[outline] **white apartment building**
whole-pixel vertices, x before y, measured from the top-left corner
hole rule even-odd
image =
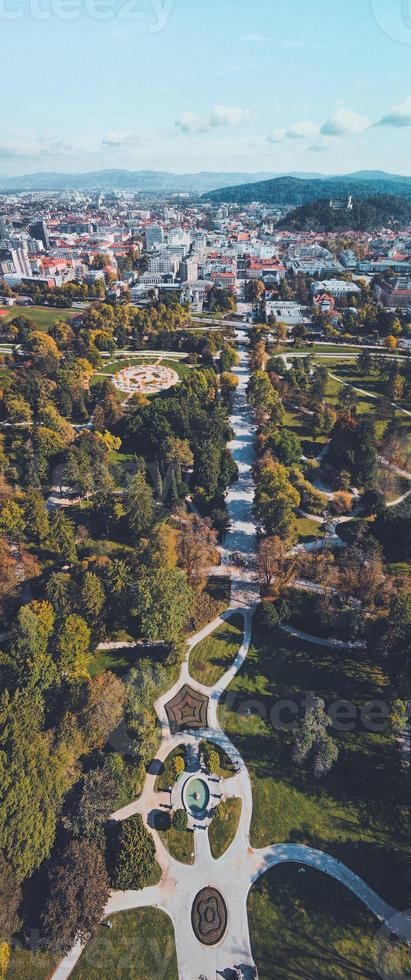
[[[332,278],[332,279],[316,282],[311,284],[311,291],[314,296],[322,293],[326,293],[337,299],[352,294],[357,294],[361,292],[360,288],[356,283]]]

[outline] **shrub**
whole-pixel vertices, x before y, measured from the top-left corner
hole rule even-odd
[[[113,881],[114,887],[121,889],[141,889],[152,883],[156,866],[155,847],[153,838],[144,825],[141,815],[136,814],[121,824],[116,842]]]
[[[185,768],[185,763],[183,757],[178,754],[173,760],[173,767],[174,777],[176,781],[183,772],[184,772]]]
[[[288,603],[284,600],[280,600],[279,602],[275,603],[267,601],[263,601],[258,608],[257,613],[257,625],[264,629],[275,630],[284,621],[288,620],[290,616],[290,608]]]
[[[187,829],[188,819],[186,811],[183,809],[179,809],[174,812],[172,820],[172,824],[174,829],[180,831],[186,831]]]
[[[220,759],[218,751],[214,749],[211,749],[206,752],[205,759],[206,766],[209,772],[213,773],[217,772],[220,766]]]
[[[330,499],[329,508],[333,514],[338,515],[345,513],[350,512],[352,508],[352,497],[348,492],[344,491],[337,491],[334,495],[333,499],[331,501]]]

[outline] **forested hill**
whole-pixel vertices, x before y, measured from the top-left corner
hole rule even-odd
[[[317,200],[303,205],[290,212],[277,224],[277,228],[299,231],[321,231],[328,232],[342,230],[372,231],[385,227],[399,228],[411,223],[411,201],[397,196],[382,194],[358,200],[353,199],[353,207],[349,210],[345,208],[340,210],[332,208],[329,200]]]
[[[236,203],[243,204],[259,202],[271,205],[292,205],[297,206],[323,198],[340,198],[351,194],[358,198],[362,198],[377,194],[394,194],[411,200],[411,177],[401,177],[385,175],[367,179],[352,175],[320,179],[301,179],[293,177],[284,177],[236,186],[221,188],[204,195],[204,199],[217,203]]]

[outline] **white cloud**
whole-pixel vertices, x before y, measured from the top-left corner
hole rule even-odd
[[[200,132],[207,129],[207,122],[200,114],[189,111],[184,111],[176,121],[175,124],[182,132],[187,133]]]
[[[371,123],[368,118],[348,109],[340,108],[322,125],[320,131],[322,135],[334,137],[336,136],[353,135],[359,134],[370,127]]]
[[[250,110],[234,106],[217,105],[213,109],[210,115],[209,122],[209,127],[227,126],[238,125],[242,123],[250,121],[252,114]]]
[[[286,132],[283,130],[276,130],[268,137],[268,141],[274,144],[278,144],[283,142],[286,138]]]
[[[176,121],[175,125],[184,133],[197,133],[206,131],[215,128],[227,126],[235,126],[252,120],[252,110],[234,106],[217,105],[211,110],[207,117],[195,112],[189,111],[184,111]]]
[[[256,43],[270,43],[270,38],[258,32],[251,32],[244,35],[238,40],[243,43],[249,43],[247,42]]]
[[[308,147],[308,150],[314,152],[318,153],[325,152],[330,149],[332,141],[329,139],[320,137],[320,138],[316,140],[313,144]]]
[[[105,147],[121,149],[122,148],[128,148],[134,146],[140,141],[138,135],[125,131],[109,131],[103,138],[102,142]]]
[[[34,159],[44,157],[52,157],[65,155],[70,152],[72,148],[60,138],[48,137],[40,137],[32,140],[20,139],[15,139],[11,141],[7,141],[0,146],[0,159],[6,160],[21,159]]]
[[[377,125],[385,125],[399,128],[411,126],[411,96],[406,98],[404,102],[396,106],[392,107],[391,111],[382,118]]]
[[[303,121],[296,124],[291,127],[285,132],[285,136],[289,139],[312,139],[318,136],[319,130],[318,126],[308,121]]]
[[[302,121],[284,130],[275,130],[268,138],[269,142],[276,144],[284,142],[287,140],[311,140],[317,138],[319,135],[319,127],[310,121]]]

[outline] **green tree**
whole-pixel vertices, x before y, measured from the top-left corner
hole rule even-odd
[[[19,542],[24,535],[26,527],[26,520],[24,512],[24,508],[19,505],[14,499],[8,498],[0,507],[0,534],[4,534],[13,542]]]
[[[193,603],[193,593],[183,572],[178,569],[164,569],[160,568],[152,571],[142,569],[136,588],[136,611],[140,617],[141,625],[141,633],[144,639],[154,642],[163,642],[167,644],[177,643],[189,621]]]
[[[89,627],[94,627],[102,615],[105,603],[105,591],[102,583],[99,577],[94,573],[90,571],[86,571],[83,580],[80,596],[80,607],[81,613]]]
[[[221,450],[215,442],[211,440],[207,440],[202,447],[197,450],[195,454],[193,477],[196,486],[203,489],[205,493],[208,497],[213,497],[216,493],[219,481],[220,471]]]
[[[124,821],[120,826],[116,842],[113,878],[114,887],[124,890],[129,889],[141,889],[155,881],[157,866],[154,841],[151,835],[144,825],[141,815],[137,814]]]
[[[18,912],[22,897],[21,889],[14,873],[10,865],[5,858],[3,853],[0,850],[0,942],[8,942],[12,936],[16,933],[20,926]]]
[[[62,510],[57,509],[52,516],[50,523],[51,537],[51,543],[53,548],[59,557],[66,562],[72,563],[76,558],[76,547],[74,529],[73,523]]]
[[[54,625],[54,613],[51,604],[47,602],[34,601],[29,604],[22,606],[19,611],[16,624],[12,634],[11,659],[17,674],[18,684],[29,684],[33,687],[38,685],[45,690],[56,680],[56,672],[51,655],[48,648]]]
[[[312,699],[312,704],[306,709],[305,716],[301,725],[295,736],[293,752],[293,758],[300,765],[308,759],[314,774],[318,778],[326,774],[338,757],[338,750],[337,746],[327,731],[331,724],[331,720],[325,711],[324,701],[317,697]]]
[[[26,494],[25,503],[25,516],[27,528],[31,538],[40,546],[44,546],[48,541],[50,533],[49,514],[42,495],[34,489],[29,489]]]
[[[295,517],[294,510],[300,505],[300,495],[298,491],[289,481],[286,468],[280,464],[271,463],[260,468],[258,483],[255,496],[255,510],[258,518],[268,534],[278,536],[284,540],[292,540],[295,526]]]
[[[187,830],[188,822],[187,812],[182,807],[174,812],[172,820],[172,824],[174,829],[178,831],[183,832]]]
[[[57,819],[63,798],[75,777],[75,772],[67,743],[61,746],[51,730],[44,730],[44,708],[41,696],[31,690],[19,691],[12,695],[6,692],[0,697],[0,846],[13,869],[19,881],[28,876],[46,859],[54,842]]]
[[[70,575],[64,572],[56,572],[52,573],[46,585],[45,593],[47,599],[53,607],[57,625],[61,626],[62,624],[73,611],[74,603],[73,585]]]
[[[154,508],[153,493],[146,480],[143,472],[138,472],[129,483],[125,495],[125,510],[128,522],[134,539],[138,540],[141,536],[149,531],[154,519]]]

